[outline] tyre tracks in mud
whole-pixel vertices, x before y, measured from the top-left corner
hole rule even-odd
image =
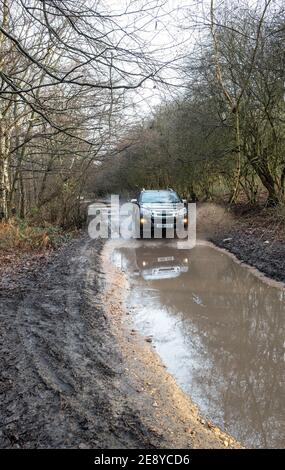
[[[125,403],[120,384],[122,372],[121,357],[98,296],[99,284],[103,282],[100,264],[101,243],[83,239],[65,247],[51,262],[44,266],[37,279],[33,279],[28,287],[26,283],[24,292],[1,296],[1,367],[0,390],[1,398],[0,429],[0,447],[92,447],[97,448],[112,447],[147,446],[149,442],[148,435],[127,426],[128,416],[132,414]]]

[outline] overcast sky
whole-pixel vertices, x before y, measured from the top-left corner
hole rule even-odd
[[[121,27],[130,32],[136,29],[138,38],[144,45],[150,56],[159,62],[169,61],[171,64],[161,72],[161,76],[170,83],[178,85],[181,78],[181,73],[179,73],[179,63],[181,66],[181,58],[191,51],[192,39],[192,34],[190,30],[182,30],[181,25],[187,24],[187,16],[190,9],[193,12],[201,2],[194,0],[143,0],[139,1],[119,0],[105,0],[104,3],[107,8],[111,10],[113,15],[118,15],[127,10],[129,14],[117,18]],[[145,83],[143,87],[132,93],[131,100],[133,104],[133,109],[129,108],[130,115],[135,117],[137,114],[138,120],[142,116],[149,113],[161,102],[164,94],[174,93],[175,89],[158,86],[150,80]],[[137,10],[143,3],[145,6],[144,12],[130,13]],[[153,7],[153,9],[146,10],[147,7]]]
[[[131,32],[130,37],[137,35],[139,40],[145,43],[144,50],[149,52],[158,61],[175,61],[161,73],[163,78],[177,87],[183,78],[181,71],[181,67],[184,58],[189,57],[198,35],[199,25],[204,24],[205,16],[209,19],[210,7],[210,0],[102,0],[111,10],[113,14],[120,14],[126,11],[130,13],[119,18],[120,26]],[[131,114],[140,117],[154,110],[155,106],[160,103],[164,96],[169,96],[178,90],[174,87],[164,88],[156,85],[150,79],[142,87],[132,94],[134,108]],[[215,9],[221,6],[232,11],[244,4],[249,4],[253,8],[259,9],[264,7],[265,0],[215,0]],[[154,8],[142,13],[132,14],[143,5]],[[274,1],[271,8],[274,8]]]

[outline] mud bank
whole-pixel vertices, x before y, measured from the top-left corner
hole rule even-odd
[[[212,242],[219,247],[224,249],[235,255],[239,261],[244,262],[255,268],[268,277],[281,282],[285,283],[285,233],[284,220],[264,209],[243,214],[236,214],[221,206],[210,203],[198,204],[197,213],[197,226],[198,238],[208,240]]]
[[[231,252],[240,260],[256,268],[265,275],[277,281],[284,283],[285,281],[285,243],[273,240],[268,240],[246,232],[237,229],[227,232],[219,232],[211,236],[210,239],[214,244]]]
[[[126,287],[124,277],[108,265],[105,253],[103,272],[100,255],[103,244],[82,238],[64,248],[45,263],[16,290],[1,293],[0,302],[0,358],[1,362],[0,387],[0,448],[104,448],[227,447],[239,447],[233,440],[200,418],[195,407],[178,388],[174,380],[166,371],[150,345],[137,335],[128,324],[128,316],[123,307],[123,296]]]

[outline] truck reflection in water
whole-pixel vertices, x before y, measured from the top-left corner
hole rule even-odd
[[[140,275],[146,280],[156,280],[171,279],[179,277],[182,273],[186,273],[188,270],[189,260],[188,256],[184,252],[184,250],[179,250],[169,247],[164,247],[160,249],[143,246],[135,250],[136,266],[137,268],[134,272],[135,275]]]

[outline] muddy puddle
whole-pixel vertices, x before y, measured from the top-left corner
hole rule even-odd
[[[285,291],[264,283],[245,268],[234,262],[228,255],[208,246],[198,245],[191,249],[178,249],[175,242],[147,240],[143,242],[133,241],[113,249],[113,262],[128,274],[131,287],[127,305],[132,313],[134,326],[144,335],[152,337],[152,342],[168,369],[183,389],[199,407],[203,416],[236,438],[244,445],[250,447],[280,448],[285,446],[284,368],[285,350],[284,323]]]

